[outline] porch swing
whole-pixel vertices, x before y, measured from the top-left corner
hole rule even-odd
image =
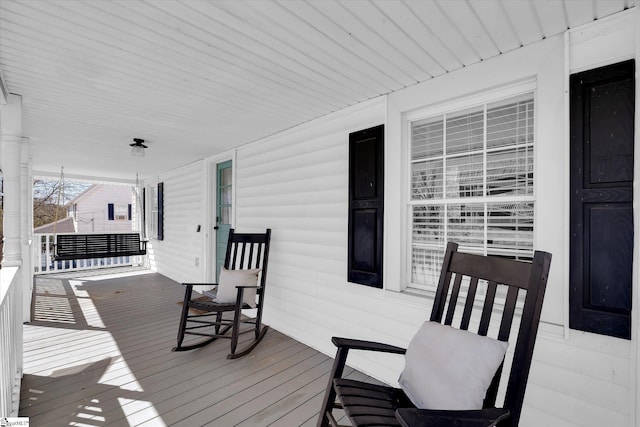
[[[129,233],[71,234],[57,234],[57,228],[58,210],[56,209],[54,225],[54,251],[53,260],[56,261],[120,257],[137,256],[146,254],[146,241],[141,238],[140,233],[133,232]],[[61,194],[64,190],[64,168],[61,168],[61,174],[59,182],[57,206],[59,206],[60,198]],[[136,175],[136,192],[138,187],[138,179]]]

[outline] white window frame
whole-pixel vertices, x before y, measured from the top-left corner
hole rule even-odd
[[[426,285],[412,283],[413,234],[413,207],[424,203],[412,200],[412,123],[441,115],[459,112],[481,106],[486,109],[486,105],[529,93],[533,93],[533,115],[534,119],[533,134],[533,194],[524,196],[509,196],[509,201],[531,202],[533,206],[533,214],[534,230],[532,240],[535,248],[536,212],[536,198],[537,187],[536,183],[537,131],[538,102],[535,81],[527,81],[512,85],[453,100],[447,101],[419,109],[403,114],[403,148],[405,169],[404,177],[405,223],[403,228],[405,235],[405,254],[404,265],[405,289],[431,292],[435,290],[437,283]],[[486,254],[486,230],[483,249],[462,246],[461,249]],[[484,145],[482,150],[485,166],[487,153],[486,140],[486,122],[483,127],[484,137]],[[485,205],[493,200],[484,194],[481,198],[472,198],[469,202],[484,200]],[[442,205],[446,205],[460,200],[446,198],[443,193]],[[447,240],[445,235],[442,252]],[[484,174],[486,179],[486,169]]]

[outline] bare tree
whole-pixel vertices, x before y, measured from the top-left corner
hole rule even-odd
[[[89,187],[89,184],[76,182],[65,182],[50,180],[45,180],[35,179],[33,186],[34,220],[33,228],[46,224],[53,223],[54,221],[63,219],[67,217],[66,205],[74,198]]]
[[[34,216],[34,228],[46,224],[65,218],[67,216],[65,207],[67,203],[89,187],[89,184],[74,182],[68,182],[62,183],[59,181],[34,179],[33,190]],[[2,172],[0,169],[0,261],[3,256],[2,250],[3,246],[3,185]]]

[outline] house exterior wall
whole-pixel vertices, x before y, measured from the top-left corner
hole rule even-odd
[[[128,219],[127,206],[135,204],[133,198],[132,188],[129,186],[97,184],[90,188],[77,199],[74,203],[77,205],[75,219],[78,233],[123,232],[132,230],[132,220]],[[124,206],[125,219],[114,218],[114,220],[109,220],[108,213],[108,203],[113,203],[116,210],[118,206]]]
[[[385,122],[385,98],[380,98],[336,113],[290,131],[238,149],[236,165],[236,229],[256,231],[271,227],[273,231],[264,317],[266,323],[328,354],[335,353],[329,338],[337,334],[406,344],[411,335],[404,322],[411,324],[425,317],[425,306],[388,305],[383,291],[347,282],[348,178],[348,149],[349,133],[379,125]],[[387,366],[375,360],[368,371],[378,373]],[[396,322],[387,322],[386,317],[402,319]]]
[[[235,161],[234,202],[235,227],[243,232],[273,228],[264,323],[327,354],[335,354],[329,338],[336,335],[381,341],[405,347],[421,323],[429,316],[432,299],[400,292],[407,283],[406,188],[407,174],[405,142],[403,138],[404,114],[421,108],[525,83],[535,85],[536,121],[535,178],[535,248],[553,253],[552,267],[521,424],[562,426],[637,425],[638,323],[635,319],[633,340],[623,340],[568,329],[569,174],[568,85],[569,73],[637,57],[639,11],[629,11],[437,78],[343,110],[237,149]],[[385,123],[385,218],[384,289],[375,289],[347,282],[348,133]],[[179,281],[199,280],[205,276],[205,267],[195,267],[194,258],[207,253],[207,235],[194,231],[208,216],[208,175],[203,164],[195,164],[157,178],[165,183],[165,241],[152,242],[152,256],[158,260],[159,272]],[[402,358],[391,355],[356,355],[349,359],[352,366],[389,383],[395,383],[403,366]],[[640,243],[635,235],[636,261]],[[640,306],[636,291],[634,308]],[[636,229],[639,215],[636,201]]]
[[[203,272],[204,246],[206,242],[204,228],[201,232],[197,232],[197,226],[204,223],[207,199],[205,188],[205,174],[203,168],[204,161],[199,161],[177,169],[145,180],[147,215],[146,226],[151,227],[150,215],[151,211],[150,194],[160,181],[164,183],[164,240],[158,240],[152,237],[149,241],[147,247],[151,266],[164,275],[179,282],[200,282],[204,280]],[[155,235],[148,229],[147,236]]]

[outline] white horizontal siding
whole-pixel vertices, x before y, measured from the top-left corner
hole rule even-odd
[[[203,251],[205,234],[197,231],[197,226],[203,224],[206,207],[207,192],[204,187],[206,181],[203,172],[203,162],[199,161],[172,172],[160,175],[157,182],[164,182],[164,237],[163,241],[153,240],[149,244],[152,263],[156,265],[159,273],[179,282],[198,282],[203,280]]]
[[[374,339],[404,345],[415,331],[412,320],[426,318],[427,307],[388,304],[385,291],[347,282],[348,174],[349,133],[384,123],[385,106],[383,98],[344,111],[239,149],[236,166],[236,228],[258,230],[269,227],[273,229],[265,310],[265,322],[293,337],[329,354],[334,352],[329,337],[336,335]],[[361,369],[395,382],[402,361],[397,358],[389,364],[381,356],[364,357],[360,361]]]
[[[631,357],[632,343],[625,340],[572,331],[570,340],[551,339],[542,335],[538,337],[534,359],[527,390],[526,403],[523,413],[522,425],[537,425],[549,415],[558,419],[552,423],[545,421],[545,425],[562,426],[598,426],[603,425],[632,426],[634,408],[630,403],[635,371]]]
[[[132,231],[132,220],[108,220],[108,204],[113,203],[115,208],[118,204],[127,207],[128,204],[135,205],[131,186],[101,184],[97,184],[88,190],[76,200],[77,208],[77,233],[105,232],[126,231]]]

